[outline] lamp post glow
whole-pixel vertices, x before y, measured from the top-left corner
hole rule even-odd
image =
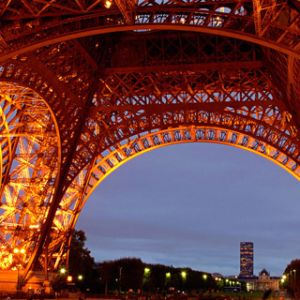
[[[112,5],[112,1],[110,0],[106,0],[104,4],[105,8],[109,9],[111,6]]]
[[[66,269],[65,268],[61,268],[60,271],[59,271],[61,275],[67,274],[66,273]]]
[[[181,276],[183,281],[185,281],[187,277],[187,272],[185,271],[181,271]]]
[[[293,269],[292,272],[292,277],[293,289],[296,290],[296,269]]]
[[[169,272],[167,272],[165,276],[166,276],[166,279],[170,279],[171,277],[171,273]]]
[[[18,263],[17,265],[16,263],[17,273],[17,290],[20,290],[21,288],[21,280],[22,282],[20,275],[20,271],[22,268],[22,263],[20,263],[21,261],[23,262],[25,258],[26,251],[25,248],[17,248],[17,247],[13,249],[13,259],[17,261]]]
[[[287,276],[288,275],[284,274],[283,275],[281,278],[281,283],[284,284],[287,278]]]
[[[78,275],[78,280],[81,281],[83,280],[83,275],[79,274],[81,275]]]
[[[144,270],[144,275],[147,276],[149,275],[151,270],[149,269],[151,268],[145,267]]]
[[[145,267],[144,269],[143,280],[143,290],[144,288],[147,292],[149,288],[150,277],[151,269],[149,267]]]

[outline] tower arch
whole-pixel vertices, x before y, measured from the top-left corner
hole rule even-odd
[[[39,233],[49,206],[52,200],[53,193],[59,181],[61,158],[60,139],[58,125],[52,110],[43,98],[31,89],[15,83],[0,81],[0,107],[1,121],[0,140],[1,158],[0,223],[1,257],[0,270],[17,269],[22,272],[29,260],[32,248],[36,245]]]
[[[258,117],[250,114],[245,116],[246,109],[244,108],[234,114],[225,112],[219,113],[200,111],[198,117],[193,120],[191,116],[185,116],[185,122],[178,126],[174,125],[156,128],[149,128],[145,131],[136,133],[112,145],[103,151],[94,159],[92,164],[83,169],[71,184],[60,204],[62,206],[57,210],[56,221],[60,224],[61,232],[61,237],[65,236],[64,231],[72,232],[82,209],[92,193],[101,182],[111,173],[128,161],[147,152],[170,145],[186,143],[195,143],[199,142],[221,144],[235,147],[255,153],[277,164],[297,179],[300,180],[300,151],[296,128],[285,123],[286,129],[280,128],[283,124],[283,116],[280,111],[275,108],[276,113],[270,113],[274,108],[269,107],[266,112],[261,112]],[[61,241],[65,248],[61,255],[68,249],[68,240]],[[279,119],[278,129],[272,128]],[[63,256],[57,256],[58,260],[63,259]]]
[[[63,191],[49,229],[49,245],[48,250],[50,269],[55,269],[66,257],[73,228],[89,193],[97,184],[99,177],[104,178],[99,172],[108,173],[112,171],[114,164],[119,164],[127,155],[120,156],[116,149],[124,149],[123,145],[139,138],[141,147],[146,148],[147,138],[143,147],[142,136],[158,132],[164,133],[167,139],[172,132],[186,130],[188,136],[192,131],[196,134],[192,141],[200,141],[199,136],[204,135],[204,140],[214,142],[225,143],[228,137],[228,144],[244,148],[265,156],[279,164],[294,175],[298,177],[299,143],[298,130],[295,120],[286,103],[282,101],[278,88],[273,83],[269,72],[262,60],[263,54],[257,46],[236,40],[219,39],[214,37],[189,35],[162,32],[155,34],[143,34],[144,38],[135,42],[134,35],[118,37],[118,44],[113,38],[107,41],[108,54],[104,55],[103,70],[95,91],[92,96],[89,109],[80,134],[69,171],[64,179]],[[220,57],[214,43],[226,50]],[[147,52],[138,51],[147,45]],[[189,46],[188,54],[181,49]],[[184,137],[184,142],[188,142],[188,138]],[[170,140],[176,143],[180,140]],[[114,153],[108,158],[109,153]],[[101,165],[96,164],[101,161]]]
[[[135,151],[131,142],[138,137],[140,146],[144,149],[156,132],[158,139],[165,138],[177,143],[170,135],[179,136],[188,134],[183,140],[188,143],[188,136],[194,133],[197,140],[203,135],[207,141],[213,141],[217,137],[218,142],[234,144],[267,156],[298,177],[300,110],[298,101],[299,49],[299,29],[300,15],[293,1],[275,1],[263,0],[222,2],[141,0],[111,1],[110,9],[105,8],[102,1],[62,1],[58,3],[18,3],[14,1],[6,1],[0,7],[1,24],[0,47],[0,78],[4,81],[17,82],[34,90],[46,100],[54,115],[59,133],[60,162],[55,161],[51,172],[59,172],[60,178],[52,202],[47,204],[44,222],[36,242],[32,244],[31,257],[26,266],[25,275],[37,265],[41,267],[40,257],[45,258],[44,266],[55,269],[67,251],[69,238],[85,198],[88,184],[94,185],[94,175],[107,167],[113,169],[114,161],[120,154],[114,151],[123,147],[125,142]],[[6,143],[3,134],[2,165],[2,179],[9,178],[14,174],[13,170],[6,176]],[[39,143],[35,153],[42,158],[42,148]],[[100,167],[95,161],[107,158]],[[147,136],[144,146],[143,133]],[[241,141],[235,142],[236,137],[241,137]],[[109,152],[116,156],[108,158]]]

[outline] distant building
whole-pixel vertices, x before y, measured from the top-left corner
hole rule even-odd
[[[256,279],[256,284],[255,288],[256,290],[265,291],[270,289],[274,291],[278,291],[279,289],[279,285],[280,277],[271,277],[269,273],[266,269],[263,269],[259,274],[259,276],[257,280]]]
[[[254,251],[253,242],[241,242],[240,245],[240,273],[239,277],[242,278],[252,278],[253,276],[254,255]]]

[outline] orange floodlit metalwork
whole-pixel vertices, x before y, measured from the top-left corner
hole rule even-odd
[[[172,144],[196,142],[204,142],[224,144],[254,152],[276,163],[294,176],[300,179],[300,79],[300,18],[298,2],[283,0],[200,1],[196,0],[111,0],[11,1],[7,0],[0,3],[0,152],[1,199],[0,214],[0,270],[21,270],[21,284],[25,283],[31,270],[57,270],[66,263],[71,234],[81,210],[92,192],[105,177],[125,162],[145,152]]]
[[[59,141],[58,128],[50,109],[47,104],[37,93],[30,89],[16,84],[2,81],[0,87],[1,139],[1,178],[2,182],[1,189],[0,225],[1,251],[0,269],[9,269],[20,265],[25,267],[30,257],[31,249],[35,246],[39,233],[39,228],[47,214],[47,208],[51,200],[51,195],[55,186],[59,168]]]

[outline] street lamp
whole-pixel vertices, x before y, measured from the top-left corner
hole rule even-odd
[[[16,263],[17,273],[17,289],[18,291],[21,290],[22,284],[22,279],[20,275],[20,271],[22,268],[22,264],[24,261],[26,252],[25,248],[21,248],[15,247],[13,250],[13,256],[14,260],[17,264]]]
[[[180,274],[182,279],[182,290],[184,290],[185,282],[187,278],[187,272],[183,270],[182,270]]]
[[[119,270],[119,276],[118,285],[119,295],[121,292],[121,286],[122,272],[123,267],[120,267]]]
[[[112,1],[110,0],[106,0],[104,4],[105,8],[109,9],[111,6],[112,5]]]
[[[143,278],[143,289],[147,291],[149,290],[149,286],[151,270],[149,267],[145,267],[144,269]]]
[[[62,275],[66,274],[66,269],[63,267],[62,267],[59,272],[60,272],[61,276]]]
[[[287,278],[287,275],[285,274],[283,274],[280,281],[281,281],[281,284],[284,284]]]
[[[83,275],[79,274],[78,276],[78,280],[81,281],[83,280]]]
[[[295,292],[296,286],[296,269],[294,269],[292,270],[293,278],[293,288]]]
[[[164,284],[165,288],[170,284],[171,280],[171,272],[166,272],[165,275],[165,283]]]
[[[17,266],[16,264],[17,272],[17,291],[21,290],[21,281],[20,274],[20,270],[22,267],[21,263],[20,265],[19,263]]]
[[[147,276],[150,274],[151,270],[149,267],[145,267],[144,270],[144,275]]]

